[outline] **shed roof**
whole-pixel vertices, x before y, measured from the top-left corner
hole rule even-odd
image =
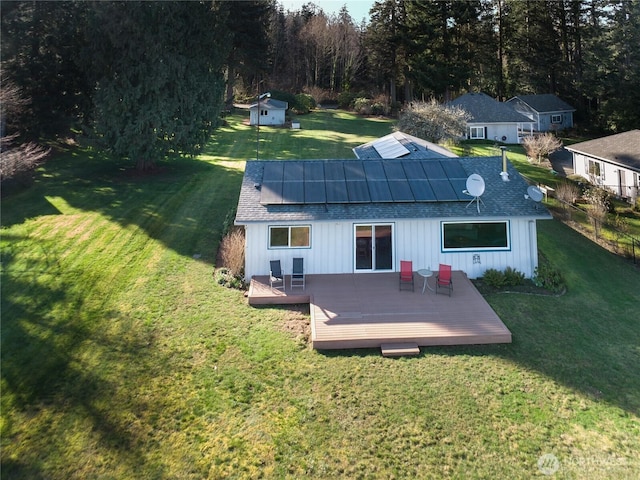
[[[471,118],[467,123],[533,123],[529,118],[517,112],[510,106],[496,100],[481,92],[476,93],[467,93],[449,102],[447,105],[461,108],[470,114]]]
[[[616,164],[628,167],[639,172],[640,172],[640,130],[638,129],[626,132],[578,143],[564,147],[570,151],[580,153],[591,157],[598,158]]]
[[[288,102],[278,100],[269,98],[260,100],[260,105],[262,108],[280,110],[286,110],[288,107]],[[254,109],[258,106],[257,102],[250,105],[250,109]]]
[[[544,113],[566,111],[572,112],[577,110],[554,94],[533,94],[531,95],[518,95],[507,101],[509,103],[516,100],[520,100],[538,113]]]
[[[369,142],[354,148],[353,151],[357,158],[362,159],[379,159],[383,158],[376,148],[376,145],[389,139],[394,139],[406,148],[407,152],[400,157],[406,159],[444,158],[451,157],[457,157],[457,155],[443,147],[438,145],[405,133],[398,131],[392,133],[377,140]]]
[[[275,160],[247,161],[236,214],[236,224],[244,224],[258,222],[297,222],[350,220],[354,221],[390,219],[465,218],[471,220],[514,217],[540,219],[552,218],[546,208],[525,198],[528,185],[509,162],[507,170],[512,180],[504,183],[501,179],[502,161],[500,157],[468,157],[459,159],[385,160],[401,165],[406,170],[407,165],[427,170],[434,167],[434,163],[454,162],[459,164],[467,176],[475,173],[481,175],[486,183],[479,214],[469,202],[473,198],[458,194],[455,200],[440,201],[436,199],[431,201],[411,199],[376,201],[346,202],[286,203],[272,203],[262,202],[262,186],[265,179],[265,172],[270,170],[269,165],[275,162],[293,162],[305,169],[305,165],[311,162],[332,169],[340,166],[344,171],[362,169],[376,160],[307,160],[285,161]],[[456,187],[455,194],[464,188],[464,178],[462,185],[457,177],[451,184]],[[370,174],[363,179],[367,184],[376,180]],[[406,175],[407,180],[417,180],[410,175]],[[386,175],[386,182],[395,180]],[[376,188],[377,185],[368,185],[369,189]],[[379,174],[382,170],[374,169]]]

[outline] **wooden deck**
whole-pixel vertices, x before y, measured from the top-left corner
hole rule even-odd
[[[422,294],[423,279],[415,274],[415,291],[407,290],[398,291],[398,273],[379,273],[324,275],[307,275],[305,291],[299,288],[291,289],[287,278],[285,291],[272,292],[266,276],[252,278],[248,296],[250,305],[310,303],[312,339],[313,348],[322,349],[378,348],[383,344],[416,344],[420,346],[511,343],[510,332],[463,272],[453,271],[453,281],[454,289],[450,298],[445,291],[437,295],[428,289]],[[429,278],[429,284],[433,287],[435,282],[434,278]]]

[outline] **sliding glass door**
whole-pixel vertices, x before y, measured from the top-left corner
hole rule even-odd
[[[393,229],[391,224],[372,224],[368,225],[355,225],[355,250],[355,271],[377,271],[392,270],[393,266],[393,245],[392,241]]]

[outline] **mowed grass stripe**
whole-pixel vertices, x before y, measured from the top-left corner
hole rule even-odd
[[[524,478],[540,475],[536,462],[543,453],[554,453],[561,461],[562,474],[568,478],[634,478],[640,441],[637,315],[634,307],[640,300],[636,271],[597,253],[594,246],[553,223],[541,225],[539,243],[545,254],[568,276],[569,293],[557,298],[497,294],[488,299],[514,334],[513,345],[426,348],[418,358],[382,359],[379,350],[316,352],[290,327],[309,320],[304,308],[249,308],[242,292],[215,286],[212,275],[214,256],[224,216],[236,204],[244,160],[255,155],[255,130],[230,128],[218,134],[201,159],[176,159],[161,163],[158,174],[140,178],[118,174],[121,163],[107,164],[87,150],[64,162],[63,175],[57,176],[57,162],[45,167],[58,182],[41,182],[22,199],[34,220],[21,219],[15,198],[3,201],[2,356],[2,471],[7,478]],[[332,131],[325,121],[345,129],[340,136],[360,130],[368,137],[373,125],[388,133],[389,123],[336,112],[301,117],[304,130]],[[68,224],[56,233],[56,218],[44,196],[64,199]],[[56,255],[77,248],[79,258],[65,256],[63,275],[53,275]],[[296,152],[298,139],[282,130],[283,147]],[[87,227],[91,240],[64,234]],[[90,179],[68,189],[60,185],[69,178]],[[322,153],[326,137],[308,145]],[[90,155],[95,158],[100,175],[93,178]],[[613,311],[603,320],[587,311],[604,312]],[[19,273],[18,267],[29,267],[34,274]],[[592,259],[597,266],[582,265]]]

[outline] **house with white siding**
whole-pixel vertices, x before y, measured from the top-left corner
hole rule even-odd
[[[591,183],[606,189],[618,197],[626,199],[634,204],[638,197],[640,182],[640,130],[637,129],[571,145],[564,147],[573,154],[573,166],[575,174],[582,176]]]
[[[451,265],[454,270],[462,270],[471,278],[481,277],[486,269],[513,267],[531,278],[538,263],[536,221],[552,218],[547,209],[527,197],[528,185],[505,157],[406,158],[394,154],[394,158],[339,160],[277,160],[247,161],[239,198],[235,223],[245,228],[245,280],[257,275],[269,275],[269,260],[280,260],[284,267],[291,265],[293,257],[303,257],[306,274],[338,274],[368,272],[398,272],[401,260],[411,260],[415,270],[426,268],[436,269],[440,263]],[[481,195],[474,197],[468,191],[468,179],[473,174],[479,175],[484,184]]]
[[[468,113],[470,117],[467,122],[467,130],[465,138],[472,140],[490,140],[498,142],[514,144],[521,143],[523,138],[534,133],[534,124],[531,119],[516,111],[510,106],[504,103],[500,102],[481,92],[467,93],[447,103],[447,106],[460,108]]]
[[[510,106],[516,111],[524,115],[534,121],[534,128],[537,132],[558,131],[574,127],[573,117],[573,113],[577,110],[554,94],[534,94],[532,95],[522,95],[516,96],[510,99],[505,103]]]

